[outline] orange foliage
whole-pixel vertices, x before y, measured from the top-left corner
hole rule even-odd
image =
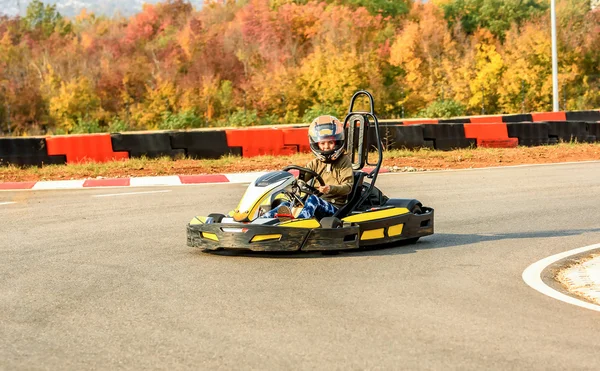
[[[274,123],[293,123],[320,110],[345,111],[350,95],[360,88],[375,93],[378,114],[382,117],[414,116],[434,102],[450,100],[465,107],[468,113],[510,113],[550,109],[551,87],[548,16],[514,24],[501,41],[494,38],[486,28],[465,35],[457,22],[451,29],[441,8],[448,0],[414,2],[408,15],[383,17],[341,1],[293,1],[289,0],[209,1],[198,11],[184,0],[168,0],[154,5],[146,4],[139,13],[129,18],[98,17],[89,11],[83,11],[71,21],[65,21],[61,32],[51,32],[44,37],[17,18],[0,18],[0,134],[7,132],[9,116],[11,133],[41,133],[59,128],[69,132],[83,116],[93,119],[104,129],[116,118],[126,121],[130,128],[145,129],[160,127],[164,119],[185,112],[191,123],[202,120],[210,125],[237,123],[257,115],[258,121]],[[559,77],[562,109],[587,109],[600,107],[600,12],[590,12],[585,0],[559,2]]]

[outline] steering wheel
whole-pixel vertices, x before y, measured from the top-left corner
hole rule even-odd
[[[312,185],[308,183],[304,180],[307,174],[313,179],[319,182],[322,187],[326,185],[324,181],[320,175],[314,171],[310,169],[296,165],[289,165],[284,168],[283,171],[298,170],[299,172],[298,180],[298,184],[302,192],[315,195],[319,198],[322,194],[319,190]]]

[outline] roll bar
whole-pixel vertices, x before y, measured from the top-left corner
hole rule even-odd
[[[369,174],[368,178],[373,178],[379,170],[383,161],[383,150],[380,135],[378,120],[374,111],[374,100],[371,94],[367,91],[362,90],[355,93],[351,99],[349,110],[344,122],[344,128],[346,132],[347,141],[346,146],[346,152],[351,159],[354,170],[360,170],[366,165],[375,167]],[[368,96],[370,107],[370,111],[355,111],[353,110],[356,99],[362,95]],[[376,163],[369,162],[369,145],[374,140],[369,140],[374,134],[378,158]],[[372,126],[373,130],[369,130]]]
[[[362,196],[357,206],[364,202],[373,188],[383,161],[383,152],[378,120],[375,113],[374,100],[372,95],[367,90],[362,90],[355,93],[351,99],[348,113],[344,121],[344,128],[346,131],[347,143],[346,151],[352,162],[353,170],[362,170],[365,165],[374,167],[372,171],[366,177],[372,179],[368,190]],[[370,111],[354,111],[354,107],[356,99],[361,96],[366,96],[369,101]],[[369,144],[373,142],[368,139],[374,134],[377,152],[377,162],[373,163],[369,162]],[[372,126],[373,130],[369,130]]]

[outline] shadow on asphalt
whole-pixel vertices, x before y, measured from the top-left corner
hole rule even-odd
[[[483,242],[503,240],[559,237],[572,236],[588,233],[600,232],[600,228],[592,229],[557,230],[530,232],[500,233],[466,234],[437,233],[433,235],[422,238],[414,244],[409,244],[401,242],[397,243],[373,247],[363,248],[359,250],[348,250],[336,252],[256,252],[245,250],[229,250],[209,251],[205,252],[198,250],[191,252],[194,254],[208,254],[220,256],[231,256],[261,258],[277,258],[292,259],[325,258],[375,256],[398,255],[415,253],[421,250],[437,249],[475,244]]]

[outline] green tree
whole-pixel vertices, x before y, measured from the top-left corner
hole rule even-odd
[[[33,31],[39,31],[45,38],[49,37],[52,33],[57,32],[62,36],[72,31],[71,23],[65,20],[62,16],[56,9],[56,5],[46,5],[38,0],[33,0],[28,6],[26,12],[26,16],[22,19],[24,27],[28,30]]]
[[[533,16],[538,15],[546,11],[548,6],[546,1],[538,0],[454,0],[441,5],[450,26],[459,23],[465,31],[470,34],[475,32],[479,28],[486,28],[498,38],[503,39],[506,31],[510,29],[513,23],[519,25]]]
[[[361,6],[366,8],[370,13],[375,15],[380,14],[385,17],[396,17],[407,14],[409,11],[411,2],[406,0],[350,0],[347,2],[356,6]]]
[[[428,105],[426,109],[421,110],[417,116],[427,118],[447,118],[461,116],[465,115],[466,110],[464,105],[460,103],[453,100],[436,100]]]
[[[397,17],[408,13],[412,2],[411,0],[324,0],[324,2],[328,4],[345,5],[350,5],[354,7],[365,7],[372,15],[381,15],[385,17]],[[312,1],[310,0],[270,0],[269,3],[272,8],[277,8],[286,4],[291,4],[306,5]]]

